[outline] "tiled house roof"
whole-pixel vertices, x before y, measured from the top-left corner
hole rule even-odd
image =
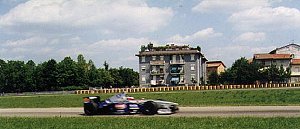
[[[292,58],[291,54],[254,54],[254,58],[255,60],[264,59],[291,59]]]
[[[210,61],[206,62],[208,68],[211,67],[220,67],[218,66],[222,65],[226,68],[225,64],[221,61]]]
[[[300,59],[292,59],[291,62],[292,65],[300,65]]]

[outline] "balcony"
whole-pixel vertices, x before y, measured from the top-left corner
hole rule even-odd
[[[150,75],[155,75],[153,76],[158,75],[164,75],[165,74],[163,70],[158,71],[152,70],[150,73]]]
[[[177,75],[184,74],[184,70],[183,67],[172,67],[170,71],[170,74],[173,75]]]
[[[150,61],[150,65],[165,65],[165,61],[159,60],[157,61]]]
[[[164,80],[151,80],[151,85],[157,85],[155,86],[162,85],[166,85]]]
[[[171,60],[170,63],[170,65],[184,65],[186,63],[182,60],[176,61]]]

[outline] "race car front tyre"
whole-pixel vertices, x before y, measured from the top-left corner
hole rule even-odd
[[[157,109],[158,111],[157,104],[155,102],[151,101],[148,101],[144,103],[143,106],[142,111],[141,109],[142,114],[147,115],[152,115],[157,114]]]
[[[178,106],[174,105],[171,105],[170,108],[172,113],[176,113],[179,109]]]

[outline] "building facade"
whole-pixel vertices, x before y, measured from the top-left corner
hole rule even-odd
[[[300,59],[292,59],[291,62],[291,77],[290,82],[292,83],[296,83],[300,82]]]
[[[300,45],[293,43],[291,44],[289,44],[285,46],[278,48],[277,48],[270,52],[270,54],[290,54],[292,58],[290,61],[291,75],[290,82],[293,83],[299,83],[300,81]]]
[[[170,45],[154,47],[151,43],[146,47],[142,45],[141,50],[138,54],[135,55],[139,57],[139,82],[141,87],[169,86],[188,85],[198,85],[206,82],[206,62],[207,60],[201,52],[200,47],[194,48],[190,47],[187,45],[180,46],[172,44]]]
[[[222,61],[207,61],[206,63],[207,65],[207,69],[206,67],[207,71],[207,76],[211,74],[209,73],[216,72],[220,75],[220,73],[225,72],[225,69],[226,67]]]
[[[276,65],[274,66],[280,67],[282,65],[285,70],[286,68],[290,67],[291,59],[292,59],[292,55],[290,54],[254,54],[253,61],[254,62],[259,63],[257,64],[261,64],[265,67],[270,67],[272,65]]]
[[[298,59],[300,59],[300,46],[296,44],[292,43],[294,44],[289,44],[285,46],[278,48],[275,49],[270,52],[270,54],[291,54],[293,58]]]

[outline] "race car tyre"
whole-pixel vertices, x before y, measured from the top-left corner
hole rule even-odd
[[[94,103],[87,103],[89,104],[84,104],[84,113],[87,115],[96,115],[97,113],[97,105]]]
[[[147,115],[153,115],[157,113],[158,107],[157,109],[157,104],[155,102],[151,101],[148,101],[144,103],[143,106],[142,111],[141,109],[142,114]]]
[[[100,97],[99,96],[95,96],[97,97],[93,99],[90,99],[90,103],[85,103],[84,106],[84,111],[86,115],[95,115],[99,112],[97,111],[98,109],[98,104],[100,100]]]
[[[176,113],[179,109],[176,105],[171,105],[170,108],[172,113]]]

